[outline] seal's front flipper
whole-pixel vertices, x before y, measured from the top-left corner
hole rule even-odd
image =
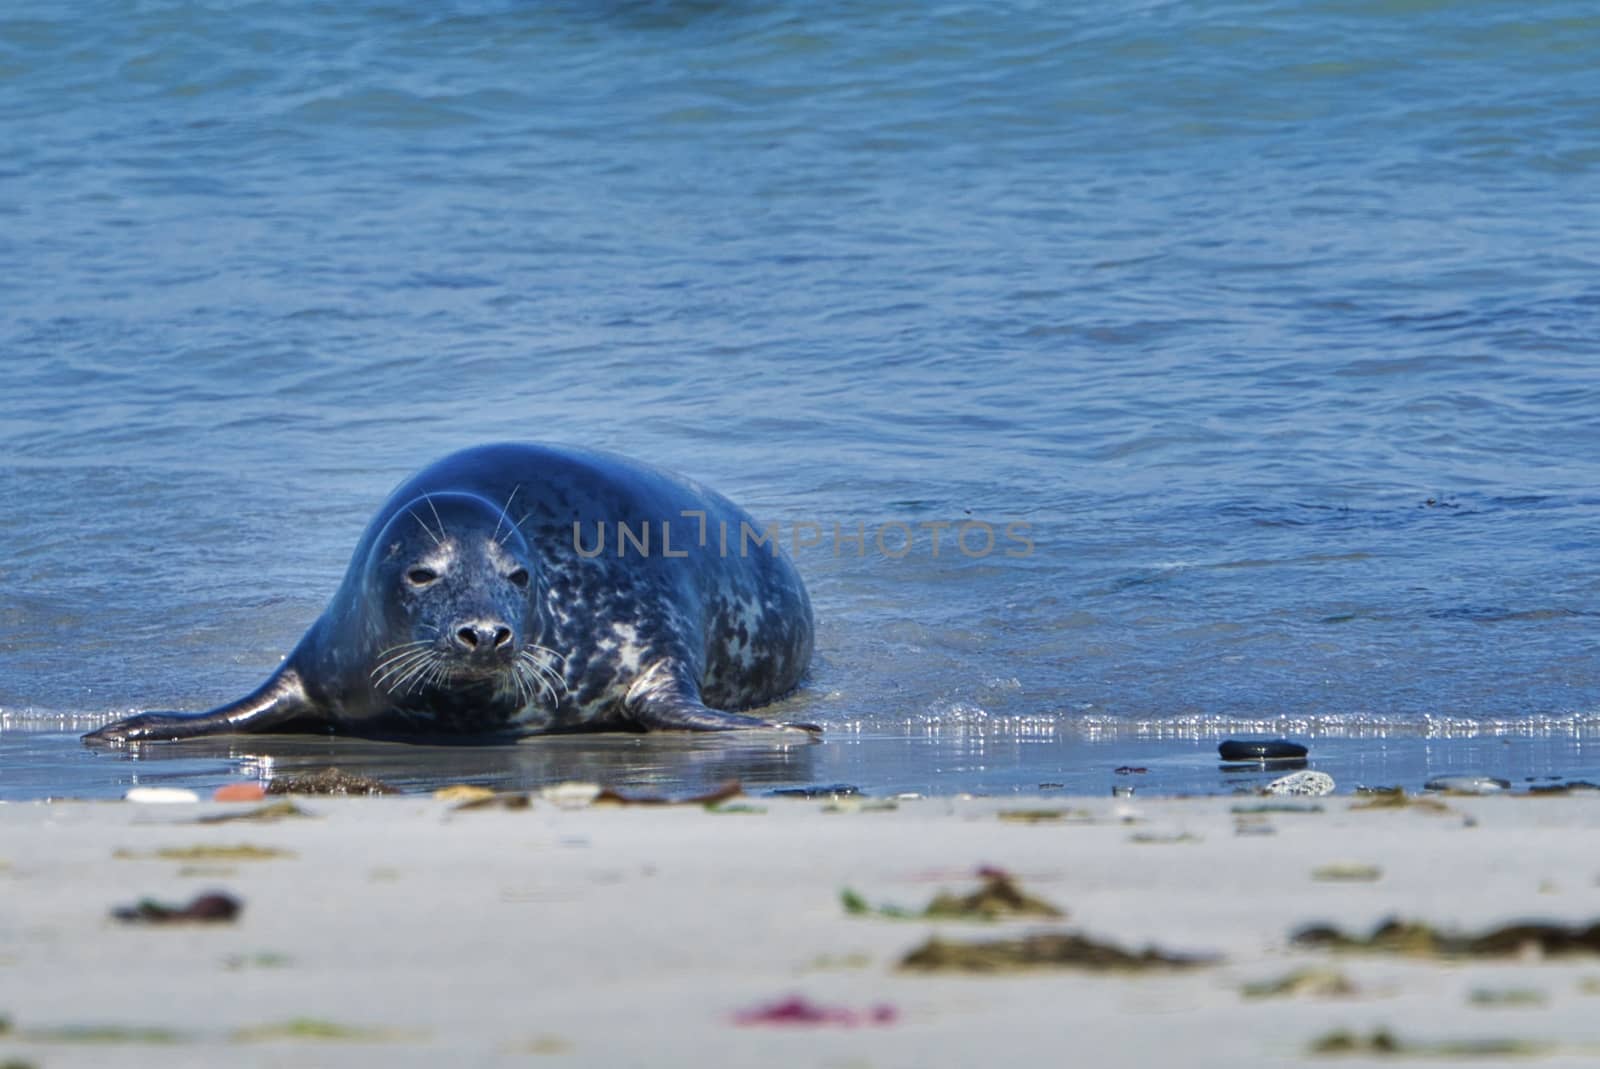
[[[192,714],[170,713],[143,713],[114,722],[83,736],[83,741],[93,743],[119,743],[175,740],[207,735],[268,732],[296,720],[303,720],[313,711],[298,676],[293,670],[286,670],[276,675],[256,691],[237,701],[204,713]]]
[[[708,707],[695,695],[695,688],[680,680],[671,679],[667,673],[658,670],[647,672],[630,688],[625,704],[631,720],[644,730],[712,732],[766,729],[820,734],[822,729],[817,725],[780,723],[741,714],[726,712]]]

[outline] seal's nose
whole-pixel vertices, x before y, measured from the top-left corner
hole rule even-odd
[[[461,623],[454,633],[455,644],[460,649],[468,653],[479,652],[498,651],[508,646],[512,639],[512,630],[501,621],[487,620],[476,620]]]

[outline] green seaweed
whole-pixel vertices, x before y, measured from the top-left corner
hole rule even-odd
[[[1343,974],[1333,970],[1313,967],[1295,970],[1283,976],[1274,979],[1247,983],[1240,988],[1242,996],[1249,999],[1307,996],[1314,997],[1337,997],[1350,996],[1357,993],[1357,987]]]
[[[998,811],[997,816],[1002,822],[1032,824],[1061,822],[1067,818],[1069,810],[1061,809],[1011,809]]]
[[[303,1040],[345,1042],[392,1042],[416,1037],[391,1029],[374,1029],[349,1026],[319,1018],[293,1018],[288,1020],[240,1029],[233,1033],[232,1042],[239,1043],[270,1042],[282,1040]]]
[[[1487,1039],[1420,1042],[1403,1041],[1386,1029],[1379,1028],[1368,1034],[1339,1030],[1328,1033],[1312,1041],[1308,1049],[1312,1055],[1331,1056],[1335,1055],[1426,1058],[1484,1058],[1531,1057],[1549,1053],[1553,1048],[1551,1044],[1518,1039]]]
[[[36,1043],[173,1045],[190,1042],[192,1038],[178,1031],[163,1028],[106,1024],[70,1024],[44,1028],[31,1028],[13,1033],[19,1040]]]
[[[847,914],[861,916],[869,915],[897,920],[961,920],[992,921],[1009,917],[1034,917],[1057,918],[1065,916],[1065,912],[1051,903],[1029,895],[1020,888],[1010,874],[998,869],[979,869],[980,887],[964,896],[941,891],[920,911],[892,905],[873,906],[860,894],[849,888],[841,890],[841,902]]]
[[[297,856],[291,851],[275,848],[241,844],[232,846],[200,845],[188,847],[170,847],[144,852],[121,849],[114,852],[114,858],[125,860],[165,860],[185,862],[224,861],[256,861],[280,859],[292,859]]]

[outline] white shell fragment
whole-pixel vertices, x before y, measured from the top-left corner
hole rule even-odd
[[[1335,789],[1335,780],[1329,775],[1322,772],[1305,770],[1289,774],[1272,781],[1263,788],[1264,793],[1275,795],[1306,796],[1317,796],[1329,794]]]
[[[180,788],[160,787],[135,787],[126,792],[124,800],[135,803],[152,804],[196,803],[200,801],[200,796],[194,791]]]

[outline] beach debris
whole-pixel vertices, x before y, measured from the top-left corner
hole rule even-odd
[[[161,787],[136,787],[127,791],[124,796],[125,801],[141,804],[175,804],[196,803],[200,801],[200,796],[195,791],[183,788]]]
[[[1273,780],[1262,788],[1263,793],[1271,795],[1298,796],[1319,796],[1332,793],[1335,788],[1335,781],[1329,774],[1316,771],[1298,771]]]
[[[573,1051],[574,1045],[571,1041],[557,1035],[540,1035],[523,1042],[510,1044],[505,1049],[508,1054],[527,1054],[545,1056],[567,1054]]]
[[[1312,880],[1324,882],[1375,882],[1381,878],[1382,870],[1378,865],[1356,862],[1334,862],[1313,868],[1311,875]]]
[[[893,919],[952,920],[991,921],[1015,917],[1061,918],[1067,914],[1058,907],[1024,892],[1010,873],[997,867],[983,866],[975,873],[981,882],[977,889],[962,896],[941,890],[921,911],[888,905],[874,907],[855,891],[847,888],[841,892],[841,901],[847,913],[854,915],[871,915]]]
[[[207,844],[188,847],[168,847],[144,852],[121,849],[115,851],[113,857],[123,860],[163,860],[183,862],[255,861],[295,858],[294,852],[272,847],[261,847],[244,844],[228,846]]]
[[[293,963],[293,959],[284,954],[271,951],[258,951],[250,954],[231,954],[222,959],[222,967],[229,971],[241,971],[249,969],[271,969],[287,967]]]
[[[23,1042],[44,1044],[49,1043],[99,1045],[127,1044],[172,1045],[192,1042],[194,1037],[178,1031],[164,1028],[110,1024],[68,1024],[51,1027],[19,1029],[11,1033],[11,1037]],[[30,1063],[6,1061],[0,1064],[1,1069]]]
[[[1112,797],[1117,798],[1132,798],[1135,793],[1135,788],[1131,785],[1125,785],[1119,784],[1112,787]]]
[[[1446,813],[1453,812],[1446,804],[1436,798],[1410,796],[1401,787],[1394,788],[1374,788],[1363,793],[1360,799],[1349,806],[1349,810],[1414,809],[1429,812]]]
[[[1307,757],[1308,750],[1306,746],[1284,739],[1227,739],[1219,744],[1218,750],[1221,760],[1235,762],[1257,762],[1261,763],[1302,760]]]
[[[1120,766],[1113,770],[1115,775],[1139,775],[1148,774],[1148,767],[1128,766]]]
[[[159,924],[191,923],[232,923],[242,910],[242,903],[232,896],[222,892],[210,892],[198,896],[185,905],[179,906],[166,904],[150,899],[144,899],[130,907],[119,907],[112,910],[112,917],[126,923]]]
[[[883,799],[843,798],[828,803],[821,807],[821,812],[831,814],[845,813],[890,812],[897,811],[900,805],[893,800]]]
[[[357,774],[347,773],[334,766],[313,772],[272,779],[266,789],[268,794],[277,795],[290,794],[313,795],[376,795],[399,794],[399,790],[379,780]]]
[[[566,781],[541,788],[539,794],[541,799],[561,809],[577,809],[586,807],[592,804],[602,791],[601,786],[596,783],[573,781]]]
[[[1426,1042],[1402,1041],[1387,1029],[1380,1028],[1366,1034],[1340,1030],[1325,1034],[1309,1044],[1310,1053],[1323,1056],[1336,1055],[1429,1058],[1451,1058],[1526,1057],[1548,1053],[1553,1049],[1551,1044],[1518,1039],[1485,1039]]]
[[[238,821],[268,823],[286,819],[308,818],[313,815],[302,809],[291,801],[283,800],[266,804],[246,811],[209,814],[198,818],[193,822],[199,824],[214,824]]]
[[[1556,783],[1538,784],[1528,787],[1528,794],[1532,796],[1553,795],[1563,795],[1578,792],[1600,791],[1600,785],[1586,780],[1574,780]]]
[[[864,952],[857,951],[841,955],[820,954],[802,967],[802,971],[812,972],[819,971],[825,972],[866,969],[872,966],[874,960],[871,955]]]
[[[1541,990],[1528,988],[1508,988],[1502,989],[1476,988],[1469,995],[1468,1000],[1471,1005],[1492,1008],[1509,1008],[1541,1006],[1548,1002],[1548,995]]]
[[[1291,941],[1298,946],[1346,951],[1367,951],[1422,958],[1471,958],[1555,957],[1600,954],[1600,921],[1576,926],[1534,921],[1516,922],[1473,934],[1442,931],[1425,923],[1389,918],[1380,923],[1369,936],[1350,935],[1328,925],[1309,925],[1292,934]]]
[[[840,783],[830,785],[812,786],[774,789],[767,792],[768,797],[787,797],[807,799],[836,799],[844,797],[860,797],[863,793],[858,786]]]
[[[1192,843],[1203,841],[1201,837],[1192,833],[1185,831],[1173,833],[1141,832],[1130,835],[1128,839],[1130,843],[1145,845],[1168,845]]]
[[[1473,775],[1446,775],[1427,780],[1424,785],[1425,790],[1449,794],[1468,795],[1481,795],[1502,793],[1509,790],[1511,786],[1509,781],[1493,777]]]
[[[493,809],[524,810],[532,808],[532,800],[528,794],[519,792],[501,792],[489,791],[485,793],[475,793],[451,807],[451,812]]]
[[[1060,809],[1009,809],[997,811],[998,819],[1005,822],[1030,824],[1059,822],[1065,820],[1068,815],[1068,810]]]
[[[892,1024],[900,1017],[898,1011],[892,1004],[880,1003],[863,1010],[821,1005],[798,994],[761,1006],[736,1012],[733,1016],[734,1023],[740,1026],[795,1026],[806,1027],[829,1026],[841,1027],[882,1026]]]
[[[890,919],[902,920],[919,919],[921,914],[908,908],[886,904],[874,906],[853,889],[846,887],[840,891],[841,904],[848,915],[863,916],[870,915]]]
[[[982,884],[978,889],[965,895],[956,895],[940,891],[923,911],[922,916],[928,919],[966,919],[986,920],[1026,916],[1057,918],[1065,916],[1065,912],[1055,905],[1023,892],[1009,871],[985,865],[976,872]]]
[[[259,802],[265,799],[266,793],[265,789],[258,783],[252,782],[225,785],[216,789],[213,793],[212,800],[218,802]]]
[[[593,799],[591,804],[662,806],[669,805],[697,805],[709,807],[744,794],[740,781],[733,778],[706,792],[688,797],[674,798],[661,795],[626,794],[609,787],[601,789]]]
[[[300,1040],[378,1043],[424,1039],[418,1033],[404,1032],[392,1029],[376,1029],[345,1025],[319,1018],[293,1018],[288,1020],[240,1029],[232,1033],[231,1040],[236,1043],[270,1042],[284,1040]]]
[[[954,943],[935,936],[908,953],[899,964],[902,970],[923,972],[946,971],[986,973],[1025,970],[1065,968],[1102,972],[1132,972],[1154,970],[1184,969],[1216,964],[1220,959],[1214,956],[1172,954],[1150,947],[1136,953],[1073,932],[1040,932],[1017,938]]]
[[[1278,978],[1247,983],[1241,987],[1241,996],[1251,999],[1286,997],[1307,997],[1322,998],[1349,997],[1358,994],[1357,986],[1343,974],[1335,970],[1318,967],[1296,969]]]
[[[1038,789],[1042,791],[1053,790],[1060,790],[1065,789],[1065,784],[1056,782],[1042,782],[1038,784]]]
[[[722,815],[763,815],[768,812],[767,807],[745,803],[727,803],[725,804],[710,804],[705,807],[708,813]]]
[[[496,793],[493,789],[481,786],[466,784],[453,784],[434,790],[431,796],[437,801],[464,802],[477,801],[494,797]]]

